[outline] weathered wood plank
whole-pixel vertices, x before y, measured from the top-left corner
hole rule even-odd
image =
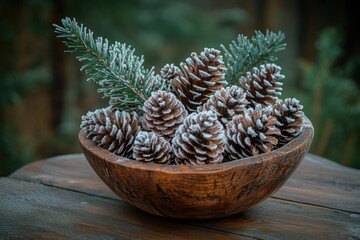
[[[288,181],[274,196],[274,197],[288,200],[301,202],[337,209],[343,210],[356,213],[360,213],[360,171],[358,170],[342,166],[336,163],[314,155],[308,154],[304,159],[298,169]]]
[[[254,209],[230,218],[202,221],[183,221],[161,218],[147,214],[119,200],[99,197],[46,186],[40,184],[11,179],[0,179],[0,212],[2,216],[0,222],[2,237],[15,237],[24,236],[38,238],[65,238],[70,237],[75,238],[80,237],[107,238],[116,237],[138,239],[159,239],[163,238],[180,239],[202,238],[211,239],[227,239],[248,237],[254,239],[347,239],[360,237],[359,214],[350,213],[274,199],[270,199]]]
[[[118,199],[118,196],[111,191],[100,179],[89,165],[83,154],[74,154],[70,155],[67,155],[51,158],[47,160],[39,161],[26,165],[15,172],[9,177],[23,180],[42,183],[48,185],[59,187],[92,194],[102,196]]]
[[[40,184],[7,178],[1,178],[0,183],[0,239],[98,239],[220,239],[251,239],[240,233],[228,233],[190,224],[180,221],[166,219],[150,215],[116,199],[108,199],[46,186]]]
[[[337,209],[356,213],[360,213],[360,171],[342,166],[311,154],[307,154],[297,170],[293,175],[286,183],[274,196],[276,198],[286,199],[292,201],[305,203]],[[14,178],[27,180],[74,190],[86,192],[102,196],[117,198],[99,179],[91,168],[82,154],[76,154],[57,157],[45,161],[41,161],[25,166],[10,176]]]
[[[242,214],[225,219],[213,220],[207,220],[200,223],[201,225],[215,229],[224,229],[229,232],[238,233],[257,238],[264,239],[297,239],[301,240],[326,239],[360,239],[360,214],[349,213],[335,210],[281,200],[274,199],[270,199],[262,204]]]

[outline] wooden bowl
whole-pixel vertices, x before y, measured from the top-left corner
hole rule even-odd
[[[79,137],[81,146],[88,161],[97,174],[113,192],[129,203],[147,212],[155,215],[174,218],[201,219],[219,218],[237,214],[254,206],[267,198],[281,187],[298,166],[311,144],[313,137],[313,126],[309,120],[305,119],[303,132],[293,140],[282,147],[265,154],[220,164],[210,165],[195,165],[189,166],[167,165],[140,162],[118,156],[98,146],[84,136],[84,132],[80,130]]]

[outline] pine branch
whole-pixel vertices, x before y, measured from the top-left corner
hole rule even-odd
[[[221,46],[225,53],[224,56],[227,68],[227,72],[225,78],[229,84],[233,84],[238,81],[240,77],[244,75],[248,71],[249,71],[254,67],[267,62],[272,62],[277,60],[277,57],[272,55],[277,52],[285,49],[286,45],[283,41],[285,36],[282,32],[274,33],[267,30],[265,34],[259,31],[255,31],[255,35],[251,39],[241,34],[238,35],[237,41],[234,41],[229,45],[228,50],[223,44]]]
[[[144,56],[139,57],[133,54],[135,50],[130,46],[116,42],[109,46],[108,40],[101,37],[94,39],[93,32],[82,25],[79,26],[75,19],[66,18],[61,21],[63,26],[55,25],[55,33],[57,33],[59,38],[65,38],[64,43],[70,49],[65,52],[75,53],[78,54],[77,59],[84,64],[80,70],[85,72],[88,76],[87,80],[96,82],[100,86],[98,92],[103,94],[103,97],[110,97],[110,104],[115,106],[124,111],[132,111],[142,109],[142,105],[151,95],[153,91],[161,89],[165,90],[169,88],[159,75],[155,75],[154,68],[148,69],[143,68]]]

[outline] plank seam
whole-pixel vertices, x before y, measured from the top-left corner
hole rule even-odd
[[[33,181],[25,179],[21,179],[14,177],[4,177],[7,178],[12,179],[17,181],[21,181],[36,184],[40,184],[48,187],[52,187],[57,189],[64,190],[76,193],[87,195],[93,197],[103,198],[108,200],[115,201],[119,201],[128,204],[130,204],[120,198],[115,198],[104,196],[94,194],[66,188],[61,187],[48,184],[44,183],[40,181]],[[216,228],[212,226],[208,226],[200,224],[197,224],[193,222],[187,222],[180,219],[178,219],[178,221],[185,225],[195,226],[201,228],[211,231],[217,232],[220,233],[225,233],[231,235],[239,236],[257,240],[262,240],[262,239],[238,233],[228,231],[221,229]]]
[[[239,236],[244,237],[245,237],[257,240],[263,240],[262,238],[258,238],[256,237],[243,234],[230,232],[210,225],[197,224],[194,222],[190,223],[186,223],[189,225],[191,225],[204,228],[209,229],[210,229],[217,232],[230,234]]]
[[[116,198],[105,196],[95,194],[77,190],[62,187],[49,184],[45,183],[41,181],[34,181],[27,179],[19,178],[15,176],[9,176],[9,178],[27,182],[38,183],[47,186],[65,190],[70,191],[81,193],[91,196],[95,196],[100,197],[107,199],[113,199],[121,201],[126,203],[128,203],[120,198]],[[278,200],[286,201],[296,203],[312,206],[317,207],[333,210],[344,212],[352,214],[360,214],[360,211],[353,211],[337,208],[326,206],[319,204],[310,203],[306,202],[293,200],[291,199],[283,198],[272,196],[270,196],[270,198]]]
[[[360,211],[353,211],[341,209],[332,207],[326,206],[319,204],[311,203],[300,201],[284,198],[272,196],[270,198],[278,200],[286,201],[296,203],[312,206],[317,207],[333,210],[349,213],[354,214],[360,214]]]

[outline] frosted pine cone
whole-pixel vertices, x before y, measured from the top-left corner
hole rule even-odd
[[[301,110],[304,108],[296,98],[288,98],[284,100],[277,100],[273,107],[273,116],[277,117],[278,123],[278,127],[281,131],[281,135],[279,137],[279,145],[283,145],[288,142],[292,139],[297,136],[302,132],[303,126],[304,113]]]
[[[151,162],[163,164],[170,164],[172,157],[171,151],[171,147],[170,143],[163,138],[152,132],[140,131],[137,135],[134,142],[133,151],[133,157],[135,160],[147,162]]]
[[[136,135],[140,129],[138,121],[137,115],[134,111],[130,114],[126,112],[122,112],[114,108],[109,107],[107,108],[98,109],[93,112],[89,112],[84,116],[82,116],[82,122],[80,127],[83,128],[87,138],[89,138],[99,146],[121,156],[128,157],[132,156],[132,145],[134,141]]]
[[[187,111],[181,102],[177,100],[174,94],[161,91],[157,91],[152,93],[151,97],[144,103],[144,113],[143,127],[145,130],[152,131],[157,134],[164,137],[166,140],[170,140],[174,135],[176,130],[179,126],[183,122],[187,115]]]
[[[226,71],[220,51],[212,48],[206,48],[198,55],[192,52],[191,57],[186,59],[185,63],[180,63],[181,71],[180,75],[175,77],[171,82],[172,87],[174,92],[190,113],[196,111],[197,107],[206,102],[207,100],[216,90],[221,89],[226,82],[224,76]]]
[[[221,122],[225,125],[236,115],[238,115],[245,111],[248,102],[246,99],[246,95],[243,89],[239,87],[234,85],[235,86],[227,87],[226,89],[222,88],[222,89],[216,91],[214,95],[212,95],[204,105],[199,107],[198,112],[211,110],[215,112]]]
[[[167,64],[161,69],[160,73],[161,77],[166,80],[170,81],[180,74],[180,69],[176,66],[173,64]]]
[[[255,109],[251,108],[247,109],[242,115],[235,116],[232,121],[227,124],[226,135],[228,142],[225,149],[226,157],[230,160],[234,160],[252,156],[271,151],[274,146],[278,144],[277,136],[280,136],[280,130],[276,126],[277,119],[271,115],[271,107],[263,108],[258,104]]]
[[[226,141],[224,129],[222,125],[218,120],[216,114],[211,111],[206,112],[196,113],[190,114],[185,120],[183,124],[179,127],[172,141],[173,149],[176,158],[175,160],[177,164],[214,164],[223,162],[223,155],[222,155]]]
[[[247,95],[247,99],[254,107],[256,104],[260,104],[263,106],[273,105],[281,94],[283,82],[279,82],[286,77],[280,74],[281,68],[274,64],[267,64],[265,65],[261,65],[259,69],[255,67],[252,72],[247,72],[246,76],[240,78],[240,82],[241,86],[245,89]]]

